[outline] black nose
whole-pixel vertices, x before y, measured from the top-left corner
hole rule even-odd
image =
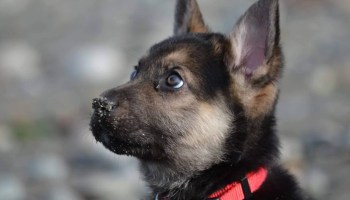
[[[97,98],[93,99],[92,106],[92,107],[97,115],[101,117],[102,117],[107,114],[114,110],[117,106],[117,102],[113,102],[109,100],[105,97],[99,97],[101,98]]]

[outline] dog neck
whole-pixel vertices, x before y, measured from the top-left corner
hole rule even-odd
[[[210,199],[214,200],[240,200],[247,199],[251,198],[252,194],[253,193],[259,189],[266,179],[268,172],[265,168],[261,168],[256,171],[253,171],[249,173],[245,176],[239,181],[234,182],[227,185],[223,188],[211,194],[208,198],[208,200]],[[157,193],[154,198],[156,200],[169,200],[170,198],[166,196],[162,196],[161,194]]]
[[[253,123],[245,122],[249,125],[237,135],[248,135],[247,131],[251,132],[248,134],[254,137],[244,139],[251,147],[240,155],[235,152],[229,152],[228,156],[228,160],[214,165],[205,170],[199,172],[187,171],[187,173],[180,173],[171,169],[171,167],[155,163],[151,164],[147,162],[141,162],[141,168],[154,194],[163,194],[171,199],[203,199],[208,198],[208,196],[230,184],[241,180],[245,175],[258,170],[263,167],[268,170],[275,165],[279,153],[278,150],[278,139],[274,131],[274,127],[275,121],[273,116],[269,116],[266,120],[262,120],[258,128],[255,123],[253,128],[249,126]],[[228,141],[235,142],[234,138]]]
[[[153,191],[159,193],[166,193],[171,194],[175,191],[181,191],[186,189],[190,182],[191,178],[195,176],[195,172],[191,171],[184,172],[173,169],[173,165],[166,163],[157,163],[146,161],[141,161],[140,166],[142,173]]]
[[[217,191],[209,196],[209,199],[230,200],[240,200],[247,199],[251,198],[252,194],[253,193],[259,189],[266,179],[268,172],[265,168],[261,168],[257,171],[251,172],[249,173],[245,176],[238,182],[234,182]]]

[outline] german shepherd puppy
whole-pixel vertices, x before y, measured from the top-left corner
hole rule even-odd
[[[279,90],[277,84],[281,75],[283,58],[280,43],[279,11],[278,0],[260,0],[250,7],[237,23],[232,31],[228,36],[218,33],[211,32],[204,22],[196,0],[178,0],[176,6],[174,35],[150,48],[148,52],[140,59],[131,76],[131,80],[124,85],[105,91],[100,97],[93,100],[93,113],[90,124],[93,136],[107,148],[116,154],[133,156],[139,159],[142,172],[152,191],[151,199],[190,200],[218,199],[225,200],[243,199],[260,200],[298,200],[305,199],[293,177],[286,172],[278,163],[279,143],[275,133],[275,108]]]

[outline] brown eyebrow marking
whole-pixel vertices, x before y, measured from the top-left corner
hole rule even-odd
[[[166,55],[164,59],[167,60],[169,60],[173,62],[174,63],[179,63],[179,61],[185,61],[187,58],[187,52],[185,50],[181,49],[179,50],[177,50],[168,54],[169,55]]]

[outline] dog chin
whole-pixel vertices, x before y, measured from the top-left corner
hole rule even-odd
[[[98,139],[96,138],[97,141],[101,143],[108,149],[114,153],[120,155],[134,156],[137,157],[145,154],[147,153],[143,151],[141,145],[137,145],[124,142],[118,138],[112,137],[107,133],[107,134],[102,133],[100,138]]]
[[[124,155],[131,156],[144,160],[158,160],[164,158],[162,151],[158,148],[153,145],[149,144],[144,144],[136,142],[133,142],[131,138],[120,138],[115,135],[119,134],[112,133],[104,128],[100,125],[96,123],[91,123],[91,130],[97,142],[99,142],[103,144],[105,148],[116,154],[120,155]]]

